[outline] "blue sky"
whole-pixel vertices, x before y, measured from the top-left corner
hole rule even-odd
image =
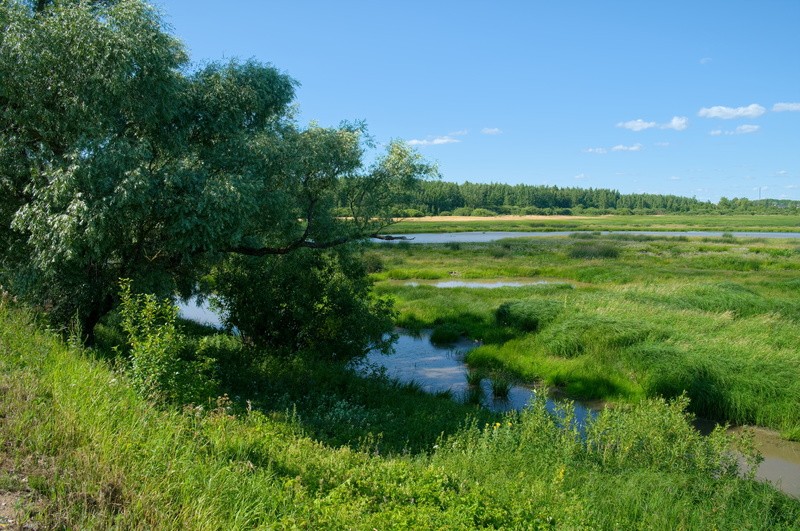
[[[715,201],[722,197],[761,197],[800,199],[800,0],[722,1],[404,1],[261,1],[157,0],[171,31],[184,42],[194,62],[252,58],[272,64],[301,82],[297,94],[300,122],[334,126],[343,120],[365,120],[378,143],[400,138],[412,144],[428,159],[438,163],[444,180],[613,188],[624,192],[668,193]]]

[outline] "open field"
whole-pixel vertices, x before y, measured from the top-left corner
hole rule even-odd
[[[611,230],[660,231],[721,231],[725,232],[748,231],[781,232],[800,232],[800,217],[788,215],[676,215],[626,216],[539,216],[451,217],[407,218],[392,226],[388,231],[394,234],[405,234],[419,232],[505,231],[594,231]]]
[[[506,369],[524,381],[541,382],[576,398],[602,398],[628,402],[655,396],[675,397],[686,391],[694,413],[714,419],[778,428],[786,438],[800,439],[800,247],[796,240],[663,237],[583,233],[567,237],[513,239],[490,243],[429,245],[415,244],[373,246],[367,256],[372,260],[377,293],[395,298],[401,327],[431,328],[442,337],[462,334],[485,342],[468,355],[469,364]],[[547,282],[526,286],[488,289],[435,287],[436,280]]]
[[[298,359],[281,372],[279,359],[245,375],[260,381],[263,402],[224,398],[205,408],[159,409],[135,394],[126,375],[96,353],[71,345],[38,328],[25,313],[0,303],[0,489],[20,503],[13,516],[19,525],[35,524],[43,528],[108,529],[271,529],[508,528],[793,529],[800,517],[800,502],[757,482],[739,477],[724,432],[702,437],[686,421],[680,401],[670,405],[655,401],[603,413],[584,439],[547,414],[541,401],[525,412],[487,421],[476,419],[464,405],[395,386],[379,378],[367,383],[332,366],[311,368]],[[399,406],[414,403],[419,411],[447,408],[430,417],[414,416],[415,429],[433,434],[443,420],[463,422],[460,428],[405,450],[381,451],[396,446],[403,436],[383,429],[394,422],[410,426]],[[324,401],[309,409],[296,392],[300,389]],[[275,406],[287,409],[271,409],[266,396],[284,396]]]

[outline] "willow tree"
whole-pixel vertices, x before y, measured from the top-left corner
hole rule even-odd
[[[139,0],[93,2],[0,0],[0,242],[2,287],[50,311],[54,320],[63,324],[77,317],[89,334],[99,318],[113,308],[119,278],[132,278],[134,290],[166,296],[191,294],[213,277],[234,324],[258,340],[278,342],[274,333],[236,316],[254,313],[290,315],[284,303],[293,299],[297,312],[289,321],[315,319],[311,307],[330,317],[330,327],[359,331],[333,315],[348,310],[354,319],[375,324],[338,350],[352,353],[378,337],[386,322],[387,306],[367,300],[364,274],[352,261],[358,242],[379,234],[389,223],[392,203],[435,170],[402,143],[393,143],[369,168],[364,166],[365,134],[359,123],[332,128],[298,126],[291,107],[297,82],[272,66],[253,61],[213,63],[191,72],[182,44],[167,32],[155,8]],[[292,337],[283,343],[307,346],[325,343]],[[333,207],[340,197],[346,197],[346,217]],[[269,281],[262,294],[250,293],[250,286]],[[345,309],[348,296],[359,303]]]

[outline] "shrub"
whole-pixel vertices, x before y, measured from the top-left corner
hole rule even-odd
[[[495,316],[498,323],[504,326],[508,326],[523,331],[535,331],[540,329],[555,318],[561,310],[561,306],[556,301],[537,299],[512,301],[501,304],[495,312]]]
[[[483,208],[477,208],[472,211],[470,215],[472,216],[479,217],[491,217],[496,216],[496,212]]]
[[[384,270],[384,262],[380,254],[373,252],[368,252],[363,255],[362,260],[364,268],[367,273],[376,273],[380,272]]]
[[[176,326],[178,309],[169,299],[160,300],[151,294],[132,294],[130,280],[121,282],[121,307],[122,327],[127,335],[131,361],[130,372],[132,384],[141,396],[163,403],[180,404],[202,402],[216,395],[217,384],[213,377],[213,360],[205,357],[187,360],[191,344]]]
[[[709,474],[718,477],[735,477],[738,470],[736,457],[726,450],[730,447],[731,438],[725,434],[725,428],[718,426],[710,436],[704,436],[692,426],[692,416],[686,412],[689,402],[688,398],[681,396],[670,402],[660,399],[649,400],[634,406],[605,409],[587,428],[587,449],[605,471],[613,471],[638,467],[672,472]],[[745,451],[746,458],[750,463],[757,458],[752,451]]]

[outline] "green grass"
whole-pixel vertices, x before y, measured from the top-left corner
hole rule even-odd
[[[468,355],[469,363],[482,367],[510,369],[523,379],[553,386],[576,398],[601,398],[632,402],[645,397],[689,395],[695,414],[742,424],[756,424],[780,430],[785,437],[800,441],[800,314],[800,258],[795,241],[772,239],[701,238],[590,234],[589,238],[561,237],[507,240],[485,244],[463,243],[457,248],[419,244],[405,249],[375,246],[387,267],[375,276],[377,293],[395,298],[399,325],[419,329],[433,326],[454,327],[485,344]],[[420,281],[413,275],[420,270],[429,278],[489,279],[527,281],[549,280],[557,283],[513,288],[488,289],[415,287],[394,280]],[[574,253],[574,249],[613,249],[613,252]]]
[[[340,443],[314,433],[310,410],[279,412],[247,401],[247,397],[218,400],[205,409],[161,410],[136,395],[124,374],[96,356],[39,329],[24,312],[0,304],[0,432],[3,463],[17,463],[15,471],[25,475],[40,497],[40,510],[31,517],[42,528],[113,529],[390,529],[407,528],[446,529],[505,528],[792,529],[800,517],[800,503],[760,483],[740,478],[728,450],[730,441],[721,431],[704,438],[694,431],[683,412],[686,403],[645,402],[631,408],[605,412],[585,440],[546,412],[542,400],[520,414],[484,419],[471,418],[469,408],[395,387],[379,377],[367,385],[383,386],[384,398],[374,403],[375,416],[352,389],[336,396],[353,402],[328,405],[328,415],[344,426],[349,420],[402,414],[390,407],[398,393],[410,396],[424,410],[427,401],[445,402],[462,426],[414,449],[382,452],[378,440],[402,437],[364,429],[361,442]],[[323,379],[324,368],[302,367],[311,361],[300,359],[293,368],[277,368],[279,361],[265,363],[255,388],[288,392],[305,380],[307,394],[316,394],[310,377]],[[341,372],[328,380],[322,394],[331,397],[338,386],[359,386]],[[439,419],[416,417],[411,422],[436,429]]]

